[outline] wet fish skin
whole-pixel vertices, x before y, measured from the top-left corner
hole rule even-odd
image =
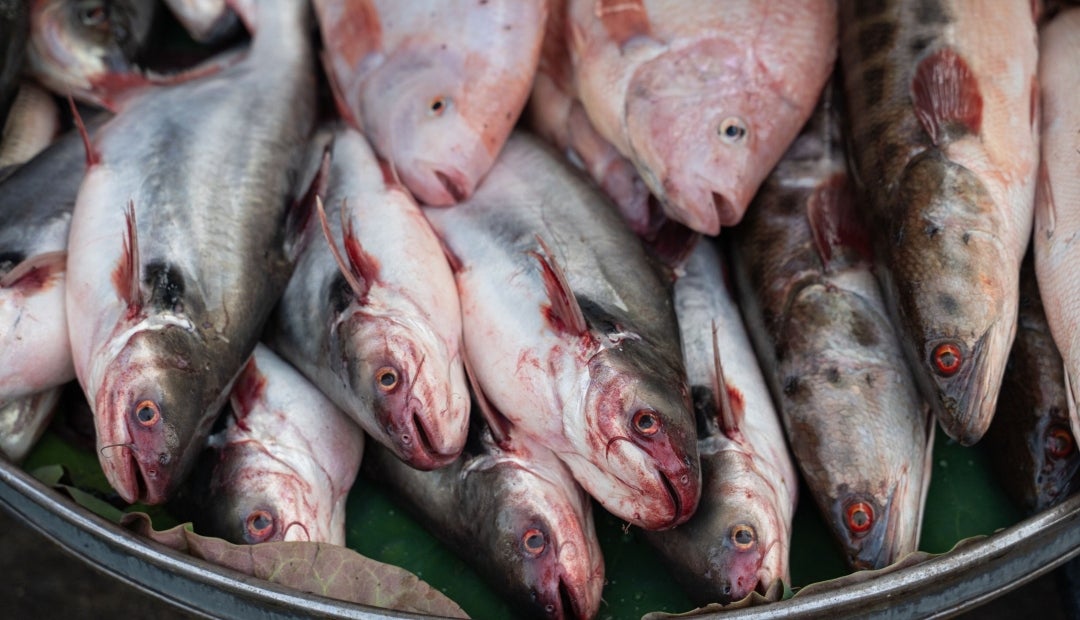
[[[200,508],[194,512],[196,530],[208,535],[219,536],[238,544],[298,540],[345,545],[345,502],[359,469],[364,447],[364,435],[360,428],[293,367],[260,344],[244,367],[231,392],[226,427],[211,437],[206,458],[212,471],[203,485],[194,486],[192,493]]]
[[[367,135],[377,153],[388,162],[421,204],[447,206],[467,198],[491,166],[524,107],[538,60],[547,5],[546,0],[473,2],[462,0],[422,5],[384,0],[318,0],[314,3],[326,48],[325,68],[336,83],[342,115]]]
[[[173,13],[193,39],[201,43],[211,44],[224,39],[231,35],[240,28],[240,23],[235,12],[230,9],[228,0],[164,0],[169,9]]]
[[[467,359],[487,401],[521,431],[557,453],[583,487],[615,515],[648,529],[671,528],[690,517],[700,497],[700,473],[693,418],[668,286],[637,240],[601,194],[539,141],[522,133],[510,137],[493,169],[473,197],[451,209],[425,209],[425,214],[453,257],[461,303]],[[555,270],[563,271],[569,291],[558,282]]]
[[[1033,253],[1029,252],[1023,264],[1017,331],[1008,363],[994,420],[985,438],[997,477],[1014,502],[1031,514],[1050,508],[1080,487],[1080,453],[1077,449],[1075,437],[1070,429],[1069,411],[1063,362],[1051,335],[1035,275]]]
[[[1038,149],[1038,98],[1035,34],[1031,3],[1018,0],[993,7],[963,0],[924,3],[887,2],[874,5],[841,1],[841,58],[850,123],[855,179],[867,201],[868,218],[878,252],[879,272],[894,321],[903,327],[905,349],[921,388],[947,434],[967,446],[979,440],[991,421],[1015,328],[1020,264],[1030,235]]]
[[[453,275],[438,240],[421,211],[404,188],[388,177],[362,134],[341,124],[331,129],[329,185],[324,201],[328,234],[344,257],[352,247],[358,260],[345,266],[347,273],[340,268],[316,217],[309,225],[312,235],[267,330],[270,343],[313,381],[376,440],[389,447],[412,467],[431,469],[447,465],[460,454],[467,436],[470,400],[463,367],[460,305]],[[354,289],[348,275],[363,289]],[[390,385],[379,383],[390,376]]]
[[[372,445],[362,464],[366,475],[391,491],[422,524],[470,564],[527,615],[538,618],[593,618],[598,614],[604,580],[604,560],[595,531],[591,501],[554,454],[528,439],[517,435],[506,446],[497,446],[488,434],[478,434],[459,460],[440,470],[424,472],[409,467],[380,445]]]
[[[744,317],[782,417],[795,458],[815,500],[853,568],[883,568],[917,547],[929,478],[934,421],[919,396],[873,272],[864,230],[846,228],[855,222],[837,120],[823,110],[818,112],[764,185],[736,235],[733,266]]]
[[[60,130],[59,110],[51,94],[31,80],[23,80],[14,98],[0,137],[0,183],[6,178],[19,166],[32,158],[53,142]]]
[[[693,517],[677,529],[645,533],[647,541],[659,550],[685,589],[699,604],[739,601],[755,590],[764,593],[777,578],[790,584],[789,557],[792,520],[797,496],[797,478],[781,424],[738,310],[724,279],[724,265],[712,241],[704,240],[695,247],[675,285],[674,298],[689,381],[691,385],[698,426],[698,445],[702,466],[702,498]],[[713,328],[722,361],[723,385],[738,421],[734,428],[724,421],[716,390],[722,384],[714,360]]]
[[[304,190],[295,187],[315,117],[313,56],[307,36],[307,5],[299,0],[261,1],[259,27],[246,58],[209,75],[176,87],[147,90],[125,101],[120,113],[101,129],[92,144],[96,159],[80,189],[69,239],[68,307],[83,309],[67,319],[76,373],[95,413],[100,461],[111,486],[128,502],[162,503],[186,476],[227,397],[229,387],[254,348],[262,326],[288,281],[294,258],[288,254],[287,205]]]
[[[14,399],[0,404],[0,456],[14,463],[20,463],[28,454],[49,425],[60,397],[62,387],[53,387],[38,393]]]
[[[0,5],[0,43],[0,126],[4,125],[19,85],[19,77],[24,63],[27,35],[29,28],[29,15],[28,4],[23,0],[1,0]]]

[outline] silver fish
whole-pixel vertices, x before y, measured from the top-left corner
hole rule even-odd
[[[18,464],[25,458],[44,432],[53,416],[63,387],[54,387],[32,395],[19,398],[0,404],[0,456]]]

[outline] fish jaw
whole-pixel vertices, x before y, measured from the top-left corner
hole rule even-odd
[[[429,470],[446,466],[460,455],[467,439],[470,402],[461,357],[451,354],[430,328],[404,316],[368,314],[371,309],[354,311],[338,333],[348,336],[340,344],[345,373],[351,390],[361,402],[368,402],[374,418],[364,427],[372,436],[395,452],[401,459],[418,469]]]
[[[946,433],[964,445],[973,445],[984,434],[992,418],[1016,326],[1019,292],[1017,278],[1020,261],[994,231],[979,230],[964,214],[969,210],[985,213],[992,210],[992,198],[972,171],[948,161],[935,151],[929,151],[912,161],[900,182],[897,199],[907,215],[894,226],[885,288],[898,315],[898,323],[907,334],[903,340],[917,379]]]

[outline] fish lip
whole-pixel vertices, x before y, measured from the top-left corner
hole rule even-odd
[[[427,427],[424,418],[416,408],[410,408],[411,417],[398,427],[388,429],[393,446],[402,458],[415,468],[426,471],[440,468],[450,464],[460,455],[460,449],[447,453],[441,452],[433,445],[431,432]],[[407,442],[402,438],[406,435],[417,438]]]
[[[439,170],[435,170],[434,175],[442,186],[453,200],[453,203],[459,203],[468,198],[471,193],[470,189],[471,185],[467,180],[462,173],[456,170],[450,169],[446,172]]]

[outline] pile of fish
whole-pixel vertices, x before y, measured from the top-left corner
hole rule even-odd
[[[187,496],[197,530],[238,541],[311,540],[344,544],[344,501],[360,468],[535,617],[596,617],[605,570],[593,523],[593,503],[642,530],[696,601],[727,603],[786,581],[799,474],[854,570],[885,567],[918,547],[936,426],[965,446],[987,437],[1008,459],[1002,478],[1026,509],[1044,509],[1077,488],[1080,294],[1071,277],[1078,120],[1069,105],[1080,48],[1080,12],[1008,2],[798,0],[696,4],[664,0],[510,0],[423,2],[308,0],[36,0],[0,14],[0,450],[19,462],[46,426],[62,385],[77,379],[94,415],[98,456],[107,479],[123,501],[159,504]],[[183,53],[159,44],[169,27],[191,37]]]

